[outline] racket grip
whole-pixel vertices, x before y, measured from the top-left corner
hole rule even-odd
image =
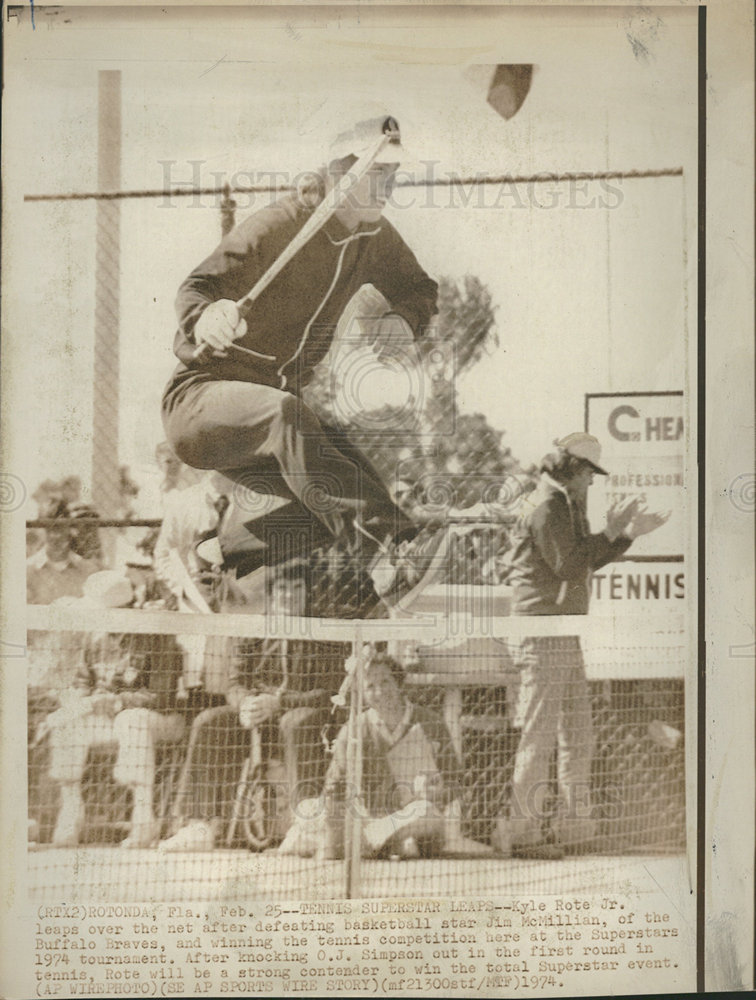
[[[197,346],[192,355],[192,361],[204,361],[213,353],[213,346],[206,341]],[[248,306],[251,300],[251,292],[235,303],[240,312]]]
[[[206,342],[202,342],[195,350],[192,355],[192,360],[197,361],[203,361],[207,359],[212,352],[212,346]]]

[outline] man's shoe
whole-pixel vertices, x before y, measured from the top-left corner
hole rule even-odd
[[[191,851],[200,852],[213,850],[215,846],[215,831],[213,823],[204,821],[192,821],[185,826],[172,836],[158,845],[158,849],[165,852],[178,852]]]
[[[421,854],[419,845],[415,837],[411,836],[405,838],[402,842],[400,847],[399,856],[403,859],[408,860],[420,858]]]
[[[444,530],[422,527],[406,530],[391,542],[382,545],[370,568],[376,591],[384,601],[393,606],[397,603],[420,583],[431,568],[445,535]]]
[[[326,844],[318,848],[316,854],[316,858],[320,861],[342,861],[345,857],[344,848],[341,846],[330,845]]]
[[[562,859],[565,853],[563,849],[556,844],[545,841],[541,842],[514,844],[511,848],[511,857],[524,860],[545,860],[549,861]]]
[[[135,822],[132,816],[132,823],[131,830],[127,837],[121,842],[120,847],[126,849],[139,849],[148,848],[154,846],[159,838],[161,824],[159,820],[153,819],[141,822]]]

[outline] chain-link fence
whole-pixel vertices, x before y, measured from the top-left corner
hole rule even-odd
[[[82,897],[172,899],[244,895],[290,897],[488,894],[521,878],[534,889],[568,889],[576,865],[610,857],[679,853],[685,848],[683,638],[669,629],[642,647],[583,619],[579,628],[589,683],[568,688],[565,711],[580,719],[580,730],[534,735],[537,766],[524,775],[524,743],[530,724],[521,714],[522,688],[529,683],[517,656],[527,629],[543,634],[551,624],[553,656],[568,666],[577,642],[549,621],[498,620],[489,640],[466,639],[416,625],[214,616],[208,622],[163,611],[30,608],[28,712],[30,877],[33,893],[72,892]],[[566,867],[535,868],[516,843],[524,820],[534,821]],[[397,715],[390,725],[381,720],[393,698]]]

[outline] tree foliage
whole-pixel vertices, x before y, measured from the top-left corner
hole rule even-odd
[[[495,309],[488,289],[476,276],[466,275],[460,283],[444,276],[439,281],[438,315],[430,332],[416,342],[414,382],[421,387],[421,396],[413,410],[385,404],[347,428],[353,441],[371,460],[391,489],[404,482],[420,494],[433,493],[441,504],[446,497],[449,506],[466,507],[491,496],[505,475],[519,466],[502,441],[504,434],[491,426],[483,414],[459,414],[455,379],[475,365],[498,343],[495,321]],[[335,394],[340,380],[329,375],[327,358],[308,388],[308,402],[325,421],[332,422],[342,416]]]
[[[434,338],[452,345],[454,350],[456,374],[460,374],[479,361],[487,350],[498,345],[498,337],[495,325],[495,311],[489,291],[477,276],[467,275],[462,279],[462,288],[452,279],[443,276],[439,281],[438,316]],[[426,351],[432,349],[433,340],[424,341]]]

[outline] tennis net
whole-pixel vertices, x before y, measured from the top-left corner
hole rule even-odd
[[[590,884],[621,858],[682,854],[685,848],[685,678],[688,649],[682,615],[633,619],[497,617],[471,629],[449,616],[376,621],[310,619],[239,615],[194,616],[165,611],[29,606],[27,620],[29,887],[32,898],[171,901],[189,899],[485,896],[506,891],[567,891]],[[392,716],[382,712],[397,688]]]

